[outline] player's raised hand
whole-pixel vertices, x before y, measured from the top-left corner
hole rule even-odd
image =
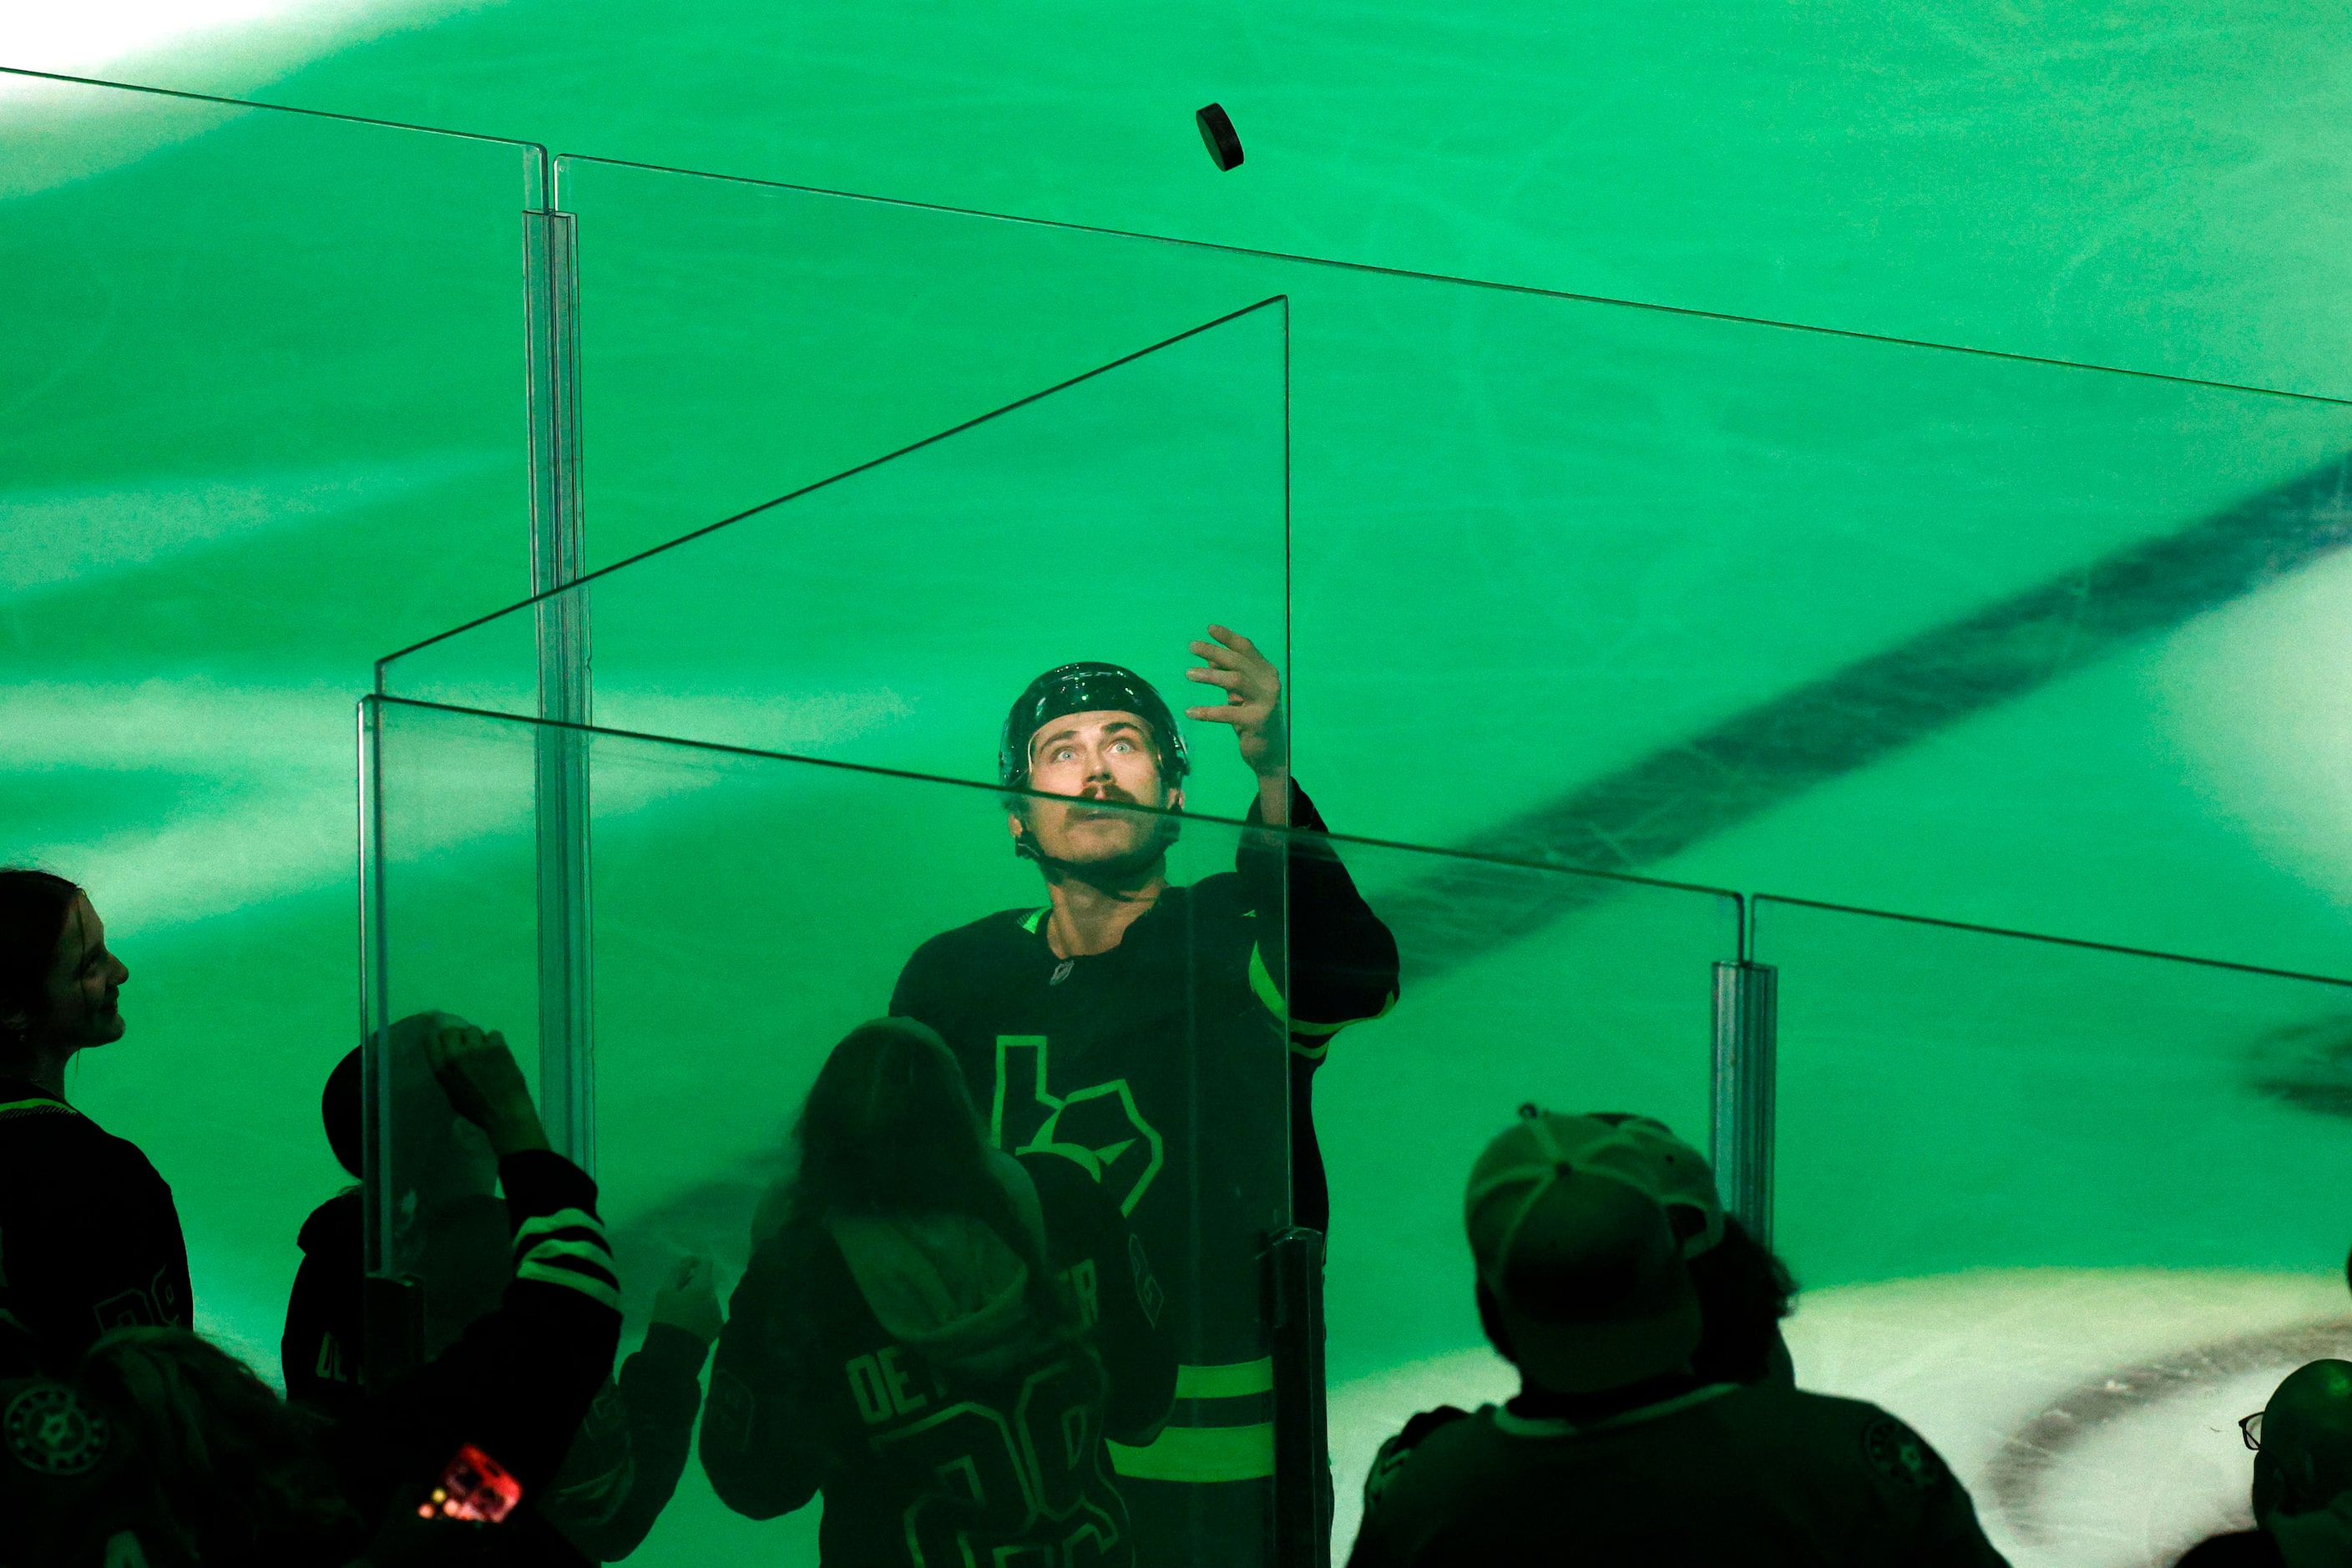
[[[1207,662],[1186,671],[1189,681],[1222,689],[1226,695],[1222,703],[1187,708],[1188,718],[1234,726],[1243,759],[1262,780],[1286,777],[1288,763],[1286,737],[1281,706],[1280,674],[1249,638],[1227,627],[1213,624],[1207,628],[1213,641],[1193,640],[1189,648]]]

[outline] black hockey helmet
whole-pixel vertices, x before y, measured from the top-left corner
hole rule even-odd
[[[1030,776],[1029,744],[1037,731],[1053,720],[1074,713],[1094,711],[1129,711],[1144,721],[1151,731],[1164,787],[1175,789],[1189,772],[1189,757],[1172,711],[1150,682],[1125,667],[1101,662],[1078,662],[1055,668],[1034,679],[1012,706],[1000,733],[999,780],[1006,787],[1027,787]]]

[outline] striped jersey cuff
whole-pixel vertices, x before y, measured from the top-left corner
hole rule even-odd
[[[515,1278],[573,1289],[617,1312],[620,1309],[617,1275],[601,1221],[589,1210],[567,1206],[550,1214],[529,1216],[517,1226],[514,1244]]]

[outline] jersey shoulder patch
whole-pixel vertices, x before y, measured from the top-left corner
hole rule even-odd
[[[1885,1479],[1904,1489],[1919,1493],[1936,1489],[1949,1481],[1949,1473],[1939,1457],[1925,1439],[1899,1419],[1881,1412],[1864,1423],[1860,1436],[1864,1455],[1872,1468]]]

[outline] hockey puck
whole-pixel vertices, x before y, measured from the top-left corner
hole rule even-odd
[[[1221,172],[1229,172],[1242,164],[1244,156],[1242,143],[1230,118],[1219,104],[1213,102],[1196,111],[1196,121],[1203,142],[1213,162]]]

